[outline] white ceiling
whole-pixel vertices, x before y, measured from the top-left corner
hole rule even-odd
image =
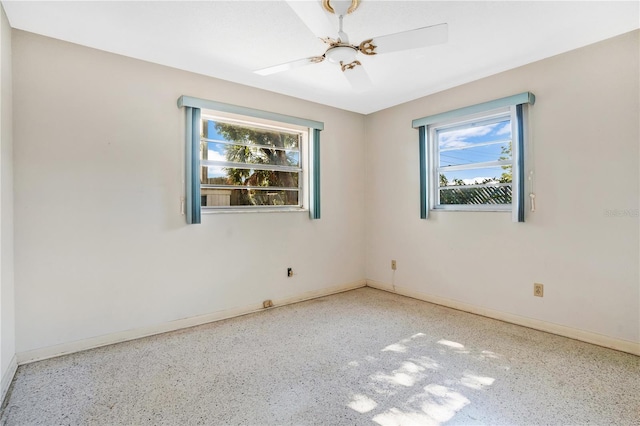
[[[449,26],[449,40],[446,44],[370,57],[358,55],[373,82],[373,87],[363,92],[354,92],[336,64],[324,62],[269,76],[256,75],[254,70],[298,59],[322,54],[326,48],[286,1],[134,2],[30,2],[2,1],[11,25],[15,28],[127,56],[244,84],[348,110],[366,114],[621,34],[640,27],[640,3],[636,1],[615,2],[609,1],[566,2],[544,1],[385,1],[361,0],[359,9],[344,18],[344,28],[354,45],[364,39],[446,22]],[[322,27],[328,17],[335,26],[335,32],[326,36],[337,37],[337,17],[324,12],[314,0],[292,5],[318,17],[314,23]]]

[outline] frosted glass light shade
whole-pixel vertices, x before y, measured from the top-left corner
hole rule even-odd
[[[350,63],[354,61],[357,53],[357,51],[355,48],[348,46],[337,46],[331,48],[325,53],[325,57],[332,63],[339,63],[341,62],[346,63]]]

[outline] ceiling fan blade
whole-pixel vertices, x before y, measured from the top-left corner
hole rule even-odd
[[[310,29],[312,33],[318,37],[333,36],[336,32],[336,26],[330,19],[330,15],[323,9],[320,1],[305,1],[287,0],[286,2],[306,26]]]
[[[374,52],[380,54],[417,48],[440,44],[448,41],[448,24],[444,23],[440,24],[411,30],[374,38],[370,41],[366,41],[361,44],[368,43],[375,46]]]
[[[308,58],[300,59],[277,65],[269,67],[254,71],[254,73],[264,76],[286,71],[312,64],[321,62],[324,60],[324,56],[317,56]]]
[[[357,65],[352,68],[346,68],[343,73],[351,85],[354,90],[358,92],[362,92],[373,87],[373,84],[368,74],[365,69],[361,65]]]

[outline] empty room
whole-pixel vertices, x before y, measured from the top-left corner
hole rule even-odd
[[[491,425],[640,425],[640,4],[636,1],[266,1],[0,2],[0,321],[1,425]]]

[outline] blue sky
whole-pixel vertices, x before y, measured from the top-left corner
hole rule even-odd
[[[439,131],[440,166],[459,165],[481,162],[494,161],[498,160],[501,155],[501,148],[508,146],[508,142],[511,138],[511,124],[509,120],[499,122],[486,125],[449,130]],[[504,172],[500,166],[493,168],[475,169],[443,173],[450,182],[455,178],[462,179],[468,184],[488,178],[499,177]],[[492,143],[498,141],[504,141],[501,143]]]
[[[208,143],[208,160],[226,161],[225,150],[225,146],[220,144]],[[224,140],[222,137],[216,130],[214,121],[209,120],[206,121],[208,138],[215,140]],[[208,167],[208,178],[221,177],[225,177],[226,173],[222,167]]]

